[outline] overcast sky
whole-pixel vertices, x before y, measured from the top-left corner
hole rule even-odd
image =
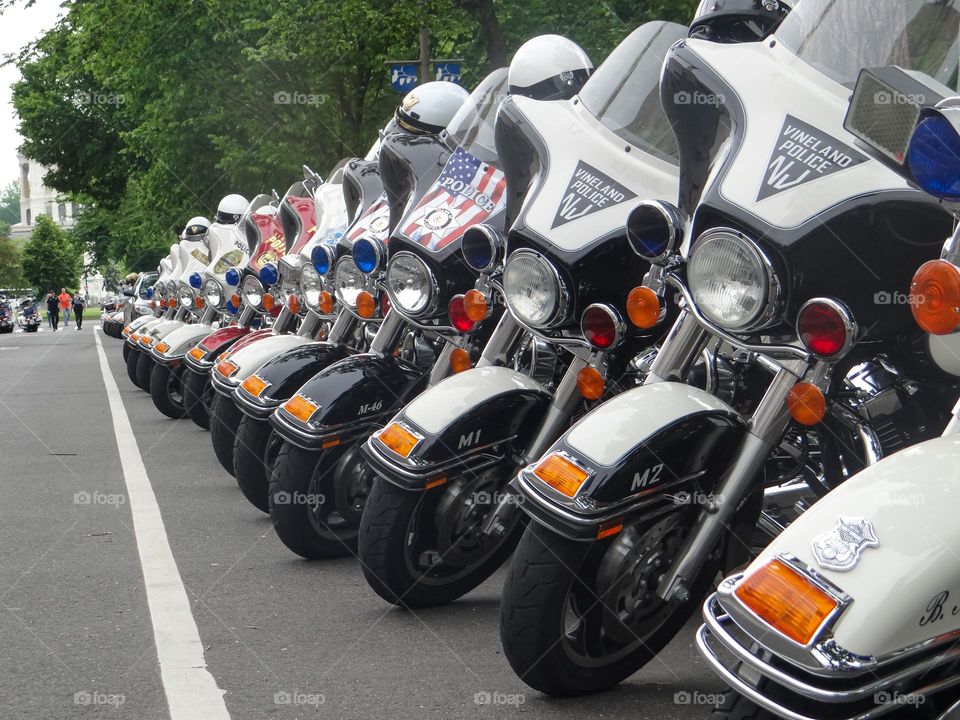
[[[0,19],[0,25],[3,31],[0,35],[0,55],[16,52],[25,44],[39,36],[47,29],[53,26],[61,13],[60,0],[38,0],[29,8],[25,9],[20,6],[4,11]],[[19,177],[16,159],[16,149],[21,142],[16,130],[18,123],[10,99],[10,85],[19,79],[19,74],[13,66],[0,67],[0,186],[6,185],[10,181]]]

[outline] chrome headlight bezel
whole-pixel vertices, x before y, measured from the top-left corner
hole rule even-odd
[[[344,256],[338,261],[334,270],[335,293],[337,300],[350,309],[355,309],[358,294],[365,290],[369,291],[373,284],[371,278],[360,271],[356,266],[351,256]],[[351,278],[355,279],[355,283],[346,282]]]
[[[439,288],[437,280],[429,265],[415,253],[407,251],[397,252],[388,262],[385,277],[385,284],[391,305],[407,316],[416,318],[428,315],[436,310],[439,293]],[[402,302],[398,293],[403,292],[407,288],[398,289],[395,285],[398,271],[396,266],[405,262],[412,262],[423,275],[423,290],[415,303],[409,304]]]
[[[534,328],[548,329],[557,326],[568,319],[570,312],[570,293],[563,279],[554,265],[547,257],[531,249],[521,249],[510,254],[505,264],[502,279],[505,302],[512,315],[522,323]],[[540,266],[551,281],[554,300],[552,307],[536,316],[528,316],[517,307],[516,299],[511,300],[511,294],[516,297],[517,293],[511,293],[509,285],[509,273],[512,266],[515,272],[519,262],[531,262]]]
[[[243,279],[240,287],[242,296],[245,303],[250,306],[259,309],[263,306],[264,287],[259,278],[254,275],[250,274]]]
[[[324,289],[324,285],[322,277],[316,270],[312,263],[304,263],[301,268],[300,277],[298,282],[300,295],[302,296],[307,307],[314,309],[319,307],[321,293]]]
[[[783,291],[772,262],[755,241],[740,231],[724,227],[715,227],[701,234],[692,244],[687,265],[687,286],[699,312],[710,322],[729,332],[738,333],[750,333],[768,326],[774,321],[782,307]],[[720,242],[735,243],[743,252],[742,256],[753,264],[753,272],[759,279],[759,298],[754,311],[733,322],[723,317],[705,297],[703,289],[697,289],[702,280],[706,281],[712,275],[699,276],[698,265],[703,262],[708,244]]]
[[[186,285],[182,285],[179,289],[177,297],[179,305],[184,308],[189,309],[194,307],[195,301],[194,290]]]
[[[203,284],[203,295],[205,302],[209,307],[218,308],[222,307],[226,298],[226,294],[220,282],[215,278],[207,278]]]
[[[172,298],[176,296],[178,292],[178,286],[177,282],[173,280],[169,280],[166,284],[166,293],[169,298]]]

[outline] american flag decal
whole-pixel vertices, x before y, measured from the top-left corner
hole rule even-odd
[[[382,241],[386,240],[389,227],[389,208],[386,193],[383,193],[364,213],[356,222],[347,235],[347,240],[351,243],[363,236]]]
[[[475,224],[483,222],[489,217],[505,208],[506,179],[503,173],[498,169],[458,147],[448,160],[439,178],[412,211],[401,227],[404,235],[430,250],[440,251],[460,239],[466,229]]]

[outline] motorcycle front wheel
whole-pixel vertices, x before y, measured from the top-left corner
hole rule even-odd
[[[128,377],[134,386],[139,387],[137,376],[137,370],[139,362],[140,351],[133,348],[129,348],[129,352],[126,359],[126,365]]]
[[[375,479],[364,509],[360,525],[359,555],[364,576],[375,592],[388,602],[410,608],[437,606],[450,603],[478,586],[502,565],[514,550],[523,532],[526,516],[514,508],[503,532],[497,535],[483,533],[483,525],[498,504],[506,473],[504,468],[494,468],[470,478],[459,478],[437,488],[415,492],[401,488],[379,477]]]
[[[267,420],[260,420],[244,415],[239,424],[235,440],[233,460],[234,473],[239,487],[246,498],[257,508],[266,513],[270,512],[268,496],[270,477],[281,443]]]
[[[171,419],[180,419],[186,416],[186,410],[184,406],[183,387],[182,381],[185,369],[182,363],[176,367],[155,363],[155,367],[150,376],[150,394],[155,405],[162,414]]]
[[[210,429],[213,448],[216,456],[221,465],[230,475],[234,475],[234,448],[236,433],[243,415],[231,398],[215,392],[210,411]]]
[[[641,526],[627,528],[612,539],[591,542],[575,541],[559,535],[537,523],[529,524],[514,556],[502,596],[500,632],[504,654],[517,675],[532,688],[553,696],[577,696],[609,689],[638,671],[671,641],[700,606],[722,566],[720,547],[707,558],[686,602],[667,602],[655,595],[659,579],[682,547],[695,513],[677,511]]]
[[[334,480],[337,463],[343,451],[339,449],[320,451],[309,451],[284,442],[277,453],[269,483],[269,510],[273,526],[281,540],[291,551],[307,559],[320,559],[340,557],[354,554],[356,549],[358,526],[344,517],[336,506]]]
[[[148,393],[150,392],[150,381],[154,368],[156,364],[148,351],[141,351],[138,358],[136,370],[136,385]]]
[[[122,348],[122,354],[124,362],[126,363],[129,355],[131,351],[131,347],[124,341]]]
[[[210,415],[209,406],[212,400],[213,389],[208,374],[202,374],[185,369],[183,380],[184,405],[188,416],[198,427],[209,431],[210,425]]]

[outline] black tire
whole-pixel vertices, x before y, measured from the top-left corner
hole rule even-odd
[[[230,475],[234,475],[233,455],[236,433],[243,415],[231,398],[215,392],[210,411],[210,429],[213,448],[216,456],[222,466]]]
[[[156,364],[149,352],[150,351],[140,351],[136,371],[136,384],[146,392],[150,392],[150,379]]]
[[[337,460],[342,453],[335,451],[311,452],[284,442],[278,453],[269,482],[269,510],[273,526],[281,540],[291,551],[307,559],[321,559],[347,556],[355,553],[359,526],[342,520],[335,510],[333,475]],[[311,497],[319,502],[311,504]]]
[[[130,348],[130,351],[126,359],[126,364],[128,377],[134,386],[139,387],[137,376],[137,369],[141,352],[134,348]]]
[[[244,415],[240,422],[235,439],[233,464],[238,485],[246,498],[257,508],[266,513],[270,513],[269,500],[269,489],[270,477],[278,449],[278,441],[268,421],[255,419]]]
[[[122,347],[122,354],[124,362],[126,362],[131,351],[130,345],[124,341]]]
[[[201,374],[185,368],[183,379],[184,404],[187,414],[194,423],[202,429],[209,430],[210,426],[210,411],[208,403],[212,402],[213,391],[209,374]]]
[[[358,551],[364,576],[376,593],[387,602],[409,608],[431,607],[450,603],[478,586],[502,565],[514,550],[523,532],[526,516],[518,512],[513,525],[505,537],[476,563],[448,574],[432,569],[426,570],[416,562],[420,554],[418,538],[425,523],[432,522],[433,511],[447,486],[420,492],[407,491],[379,477],[374,480],[362,514]]]
[[[631,641],[621,650],[608,657],[595,657],[586,662],[579,662],[578,653],[569,646],[571,635],[568,601],[579,596],[585,612],[599,617],[604,610],[591,583],[599,564],[597,556],[605,550],[611,541],[584,542],[571,540],[556,534],[538,523],[530,523],[515,553],[502,596],[500,631],[504,654],[519,678],[535,689],[553,696],[575,696],[597,692],[611,688],[639,670],[673,639],[700,606],[700,601],[716,578],[717,565],[710,562],[690,591],[691,597],[687,602],[660,606],[666,615],[649,634]]]
[[[184,371],[182,364],[176,368],[157,363],[150,376],[150,393],[156,407],[165,416],[172,419],[180,419],[186,416],[186,410],[183,404],[182,387],[182,379]]]

